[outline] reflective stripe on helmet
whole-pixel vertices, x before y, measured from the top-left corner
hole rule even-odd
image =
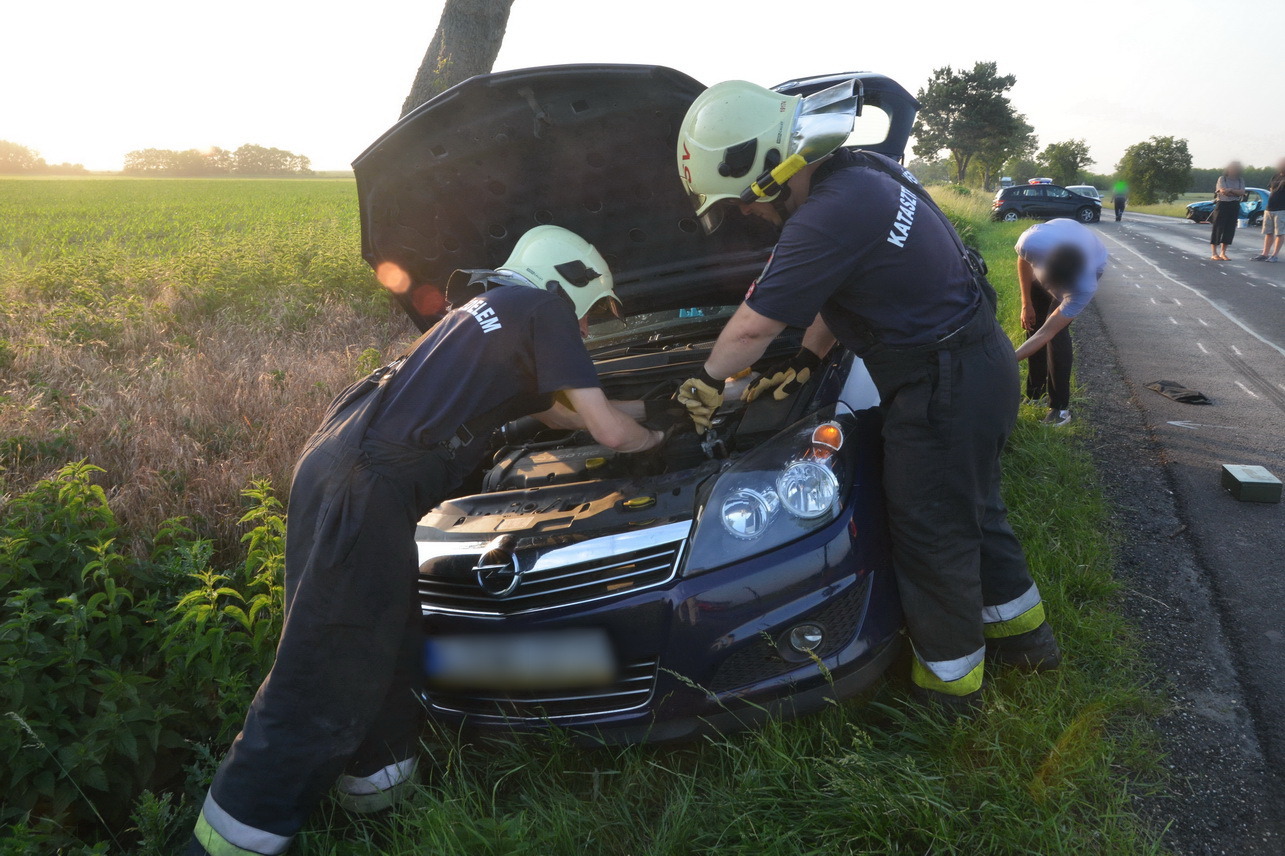
[[[984,625],[984,635],[988,638],[1004,638],[1027,632],[1040,626],[1045,620],[1045,612],[1037,586],[1033,582],[1029,589],[1017,598],[1002,604],[983,607],[982,614]]]
[[[208,793],[194,829],[194,836],[211,856],[273,856],[286,852],[293,837],[279,835],[252,827],[234,818],[215,802]]]
[[[985,646],[964,657],[945,661],[925,661],[916,653],[912,665],[912,682],[923,688],[957,696],[967,695],[980,689],[983,681]]]

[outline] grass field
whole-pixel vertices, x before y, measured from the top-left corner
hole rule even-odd
[[[257,477],[285,486],[294,457],[331,394],[409,337],[410,327],[390,311],[358,256],[355,196],[351,182],[0,182],[0,466],[0,558],[20,556],[28,573],[20,593],[0,566],[6,599],[0,618],[0,701],[9,717],[0,719],[0,766],[29,763],[29,779],[1,782],[0,821],[9,823],[7,852],[169,854],[190,826],[197,801],[260,673],[272,625],[240,622],[222,585],[261,591],[263,609],[279,611],[279,520],[258,490],[249,523],[237,523],[248,502],[239,492]],[[1050,434],[1027,409],[1006,458],[1006,496],[1067,657],[1064,669],[1046,676],[999,673],[989,679],[983,714],[970,723],[947,725],[907,706],[899,676],[877,690],[869,704],[836,706],[814,717],[680,747],[580,750],[560,736],[481,745],[452,734],[425,734],[428,784],[388,818],[354,821],[327,807],[298,842],[299,854],[730,854],[1142,854],[1159,852],[1158,835],[1133,812],[1133,795],[1158,777],[1147,719],[1153,707],[1127,628],[1116,613],[1107,512],[1077,428]],[[4,671],[40,629],[47,643],[75,618],[91,631],[145,607],[151,611],[136,632],[167,624],[201,630],[149,636],[170,666],[122,655],[105,667],[116,677],[138,668],[127,703],[95,682],[81,683],[63,732],[111,730],[161,686],[166,728],[154,774],[113,787],[60,742],[42,706],[92,649],[57,650],[33,665]],[[48,595],[39,628],[30,605],[48,554],[64,541],[68,515],[89,546],[61,558],[60,573],[92,581],[101,594],[128,575],[136,596],[98,619]],[[988,256],[1007,328],[1016,331],[1016,284],[1011,248],[1022,225],[986,223],[986,199],[943,193],[943,201]],[[65,462],[81,458],[104,467],[101,498],[70,475],[42,482]],[[38,798],[24,813],[4,812],[22,792],[47,787],[70,804]],[[163,520],[186,514],[206,541],[165,535]],[[190,712],[197,697],[223,712],[216,726]],[[130,555],[105,560],[117,538],[132,544]],[[102,522],[108,503],[125,525],[119,532]],[[235,539],[250,526],[257,535],[242,548]],[[260,659],[228,657],[244,647]]]
[[[1127,210],[1164,216],[1185,217],[1186,213],[1186,206],[1192,202],[1206,201],[1212,198],[1212,194],[1208,192],[1184,193],[1170,203],[1159,203],[1148,205],[1136,205],[1130,202]],[[1104,211],[1110,211],[1110,200],[1104,200]]]

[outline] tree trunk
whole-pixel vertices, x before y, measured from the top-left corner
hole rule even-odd
[[[966,178],[967,170],[973,155],[953,150],[952,155],[955,161],[956,167],[956,183],[963,184]]]
[[[455,84],[473,76],[490,72],[502,43],[513,0],[447,0],[437,27],[402,109],[403,116]]]

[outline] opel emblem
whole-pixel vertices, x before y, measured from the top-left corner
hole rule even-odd
[[[515,555],[516,539],[511,535],[503,535],[490,542],[475,567],[477,582],[483,590],[498,598],[504,598],[515,592],[521,581],[522,571]]]

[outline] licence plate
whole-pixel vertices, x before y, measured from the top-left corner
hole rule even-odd
[[[442,688],[510,691],[577,688],[612,684],[616,677],[617,663],[607,632],[601,628],[512,634],[489,634],[429,637],[425,642],[424,655],[425,673],[430,686]]]

